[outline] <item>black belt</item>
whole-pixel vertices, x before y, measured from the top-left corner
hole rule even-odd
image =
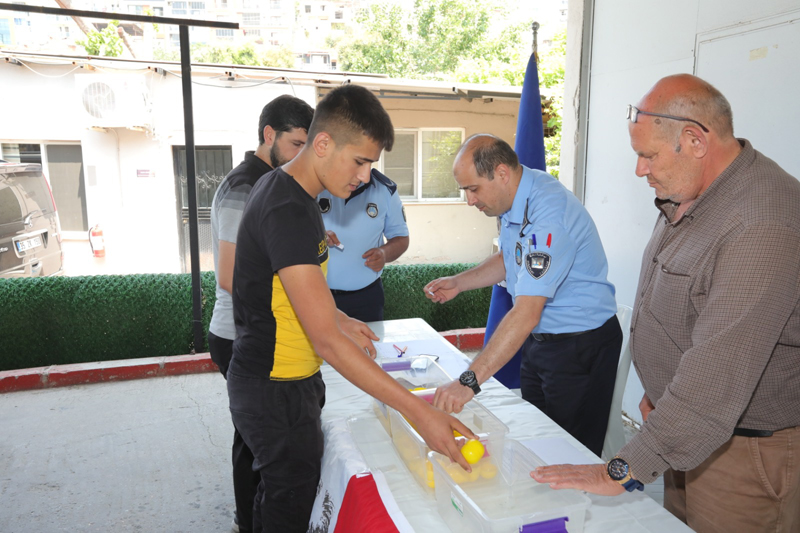
[[[548,341],[553,341],[578,336],[593,330],[586,330],[586,331],[566,333],[555,334],[543,333],[533,333],[531,334],[534,340],[541,342]]]
[[[761,438],[770,437],[773,435],[773,431],[767,430],[758,430],[742,428],[735,428],[733,432],[733,436],[750,437],[750,438],[757,437]]]
[[[579,336],[591,332],[596,331],[600,329],[610,322],[615,319],[616,315],[612,315],[604,324],[594,329],[576,332],[553,334],[547,333],[531,333],[531,335],[537,342],[554,341]]]
[[[381,279],[379,276],[375,281],[363,288],[355,290],[343,290],[331,289],[331,294],[336,295],[353,294],[361,292],[371,288],[376,284],[380,283]]]

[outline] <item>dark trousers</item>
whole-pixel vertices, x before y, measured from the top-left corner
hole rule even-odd
[[[232,448],[233,483],[237,520],[241,533],[250,533],[253,521],[253,506],[260,477],[258,473],[253,471],[253,454],[237,429],[234,421],[234,432]],[[209,331],[208,338],[209,348],[212,360],[219,368],[223,376],[227,379],[227,372],[231,360],[233,341],[219,337]]]
[[[597,455],[601,454],[609,416],[622,340],[622,333],[616,314],[601,327],[578,336],[549,341],[537,341],[531,336],[524,342],[521,369],[521,392],[524,399],[538,408],[560,426]]]
[[[232,418],[255,457],[253,468],[260,476],[253,514],[253,532],[303,533],[307,531],[319,481],[324,444],[320,418],[325,399],[325,386],[320,372],[308,378],[294,381],[275,381],[250,375],[234,362],[228,372],[228,388]]]
[[[337,308],[345,313],[350,317],[366,322],[382,321],[384,316],[384,305],[385,301],[384,292],[381,279],[379,277],[376,281],[364,288],[354,291],[331,290],[336,304]]]

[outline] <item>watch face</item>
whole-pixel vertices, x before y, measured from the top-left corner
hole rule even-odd
[[[622,459],[618,458],[613,458],[608,464],[608,473],[610,477],[614,480],[619,481],[625,478],[628,474],[629,467],[627,463]]]
[[[469,370],[463,372],[459,378],[460,383],[467,386],[472,386],[473,384],[477,384],[477,380],[473,371]]]

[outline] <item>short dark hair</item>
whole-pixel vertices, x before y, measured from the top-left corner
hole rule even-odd
[[[390,117],[377,98],[370,90],[357,85],[347,84],[330,91],[318,104],[308,133],[309,143],[319,133],[324,132],[328,133],[337,145],[356,144],[358,135],[365,135],[387,151],[391,150],[394,140],[394,130]]]
[[[286,132],[296,128],[300,128],[308,131],[313,118],[314,112],[313,108],[307,103],[300,99],[290,95],[281,95],[269,102],[262,110],[259,120],[259,128],[258,132],[259,146],[264,144],[264,130],[266,126],[270,126],[277,132]]]
[[[494,177],[494,169],[500,164],[505,164],[513,170],[518,169],[520,164],[517,154],[506,141],[494,135],[488,134],[476,134],[469,137],[465,142],[460,150],[461,153],[472,145],[476,145],[472,149],[472,157],[476,172],[479,177],[485,177],[491,181]]]

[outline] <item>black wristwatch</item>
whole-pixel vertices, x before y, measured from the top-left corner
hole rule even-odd
[[[459,379],[459,383],[472,389],[475,395],[481,392],[477,379],[474,372],[470,370],[466,370],[460,375]]]
[[[639,481],[632,477],[628,463],[620,457],[616,457],[607,462],[607,472],[610,478],[621,485],[629,492],[636,490],[642,491],[644,489],[644,485]]]

